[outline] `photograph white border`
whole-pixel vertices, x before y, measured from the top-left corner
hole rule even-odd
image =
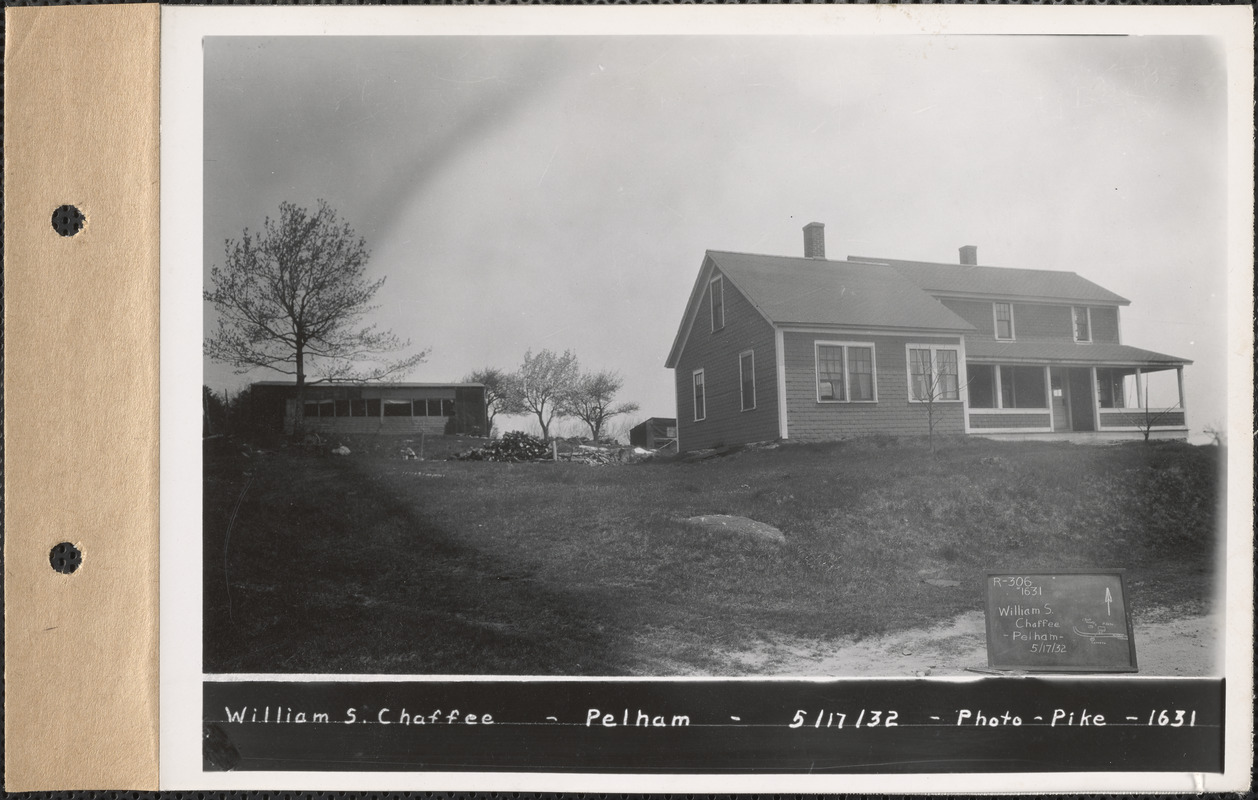
[[[1247,789],[1252,758],[1253,613],[1252,604],[1252,441],[1248,429],[1252,399],[1252,132],[1253,65],[1252,10],[1248,7],[992,7],[986,6],[626,7],[167,7],[162,8],[161,117],[161,294],[161,788],[187,790],[292,789],[550,791],[787,792],[1197,792]],[[330,773],[294,772],[203,773],[201,747],[201,505],[199,421],[188,412],[200,394],[202,337],[202,36],[392,35],[798,35],[1063,34],[1210,35],[1225,43],[1229,86],[1228,199],[1229,426],[1226,649],[1227,723],[1224,774],[1104,773],[893,775],[607,775],[495,773]],[[370,676],[370,680],[407,680],[416,676]]]

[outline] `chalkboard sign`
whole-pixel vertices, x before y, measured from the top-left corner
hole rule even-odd
[[[1120,570],[1096,571],[1033,572],[988,572],[986,580],[986,617],[988,660],[990,668],[1054,672],[1137,672],[1134,638],[1125,595],[1124,571]]]

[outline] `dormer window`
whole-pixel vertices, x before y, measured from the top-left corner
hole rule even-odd
[[[712,331],[714,332],[723,328],[725,323],[723,293],[723,278],[719,275],[710,281],[709,288],[711,320]]]
[[[1074,339],[1077,342],[1091,342],[1090,308],[1084,307],[1072,307]]]
[[[1015,338],[1012,306],[1010,303],[994,303],[994,323],[995,338],[999,340],[1012,340]]]

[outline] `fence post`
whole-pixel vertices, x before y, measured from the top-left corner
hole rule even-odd
[[[425,432],[421,430],[421,438],[420,445],[419,456],[418,460],[424,460],[424,450],[425,436]]]
[[[553,461],[558,462],[558,455],[557,440],[552,440],[551,444],[552,446],[552,455]]]

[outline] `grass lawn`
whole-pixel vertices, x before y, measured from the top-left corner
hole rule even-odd
[[[983,571],[1125,567],[1133,616],[1156,606],[1202,611],[1216,588],[1217,503],[1222,485],[1220,450],[1165,442],[1098,446],[949,439],[933,458],[920,440],[873,439],[750,450],[695,463],[656,462],[622,465],[401,461],[390,447],[321,459],[283,450],[247,458],[230,449],[206,453],[204,513],[204,666],[208,672],[318,672],[452,674],[625,675],[738,674],[727,653],[776,635],[811,637],[860,636],[932,624],[983,606]],[[685,525],[682,519],[703,514],[738,514],[776,526],[786,535],[786,545],[764,544]],[[960,581],[958,587],[928,585],[926,578]]]

